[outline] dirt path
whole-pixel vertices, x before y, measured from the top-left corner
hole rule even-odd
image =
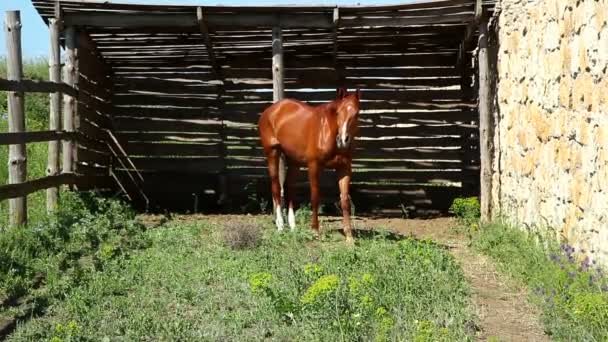
[[[447,247],[461,265],[464,273],[472,288],[473,300],[479,319],[480,330],[477,336],[477,341],[487,341],[491,338],[500,341],[551,341],[543,332],[538,313],[527,301],[525,292],[505,282],[504,276],[500,275],[491,261],[487,258],[471,251],[467,246],[467,238],[453,229],[456,223],[453,219],[443,218],[426,220],[398,219],[371,219],[357,218],[355,222],[355,228],[382,227],[403,235],[412,235],[418,238],[429,238]],[[178,215],[171,219],[188,221],[197,220],[209,220],[217,222],[244,217],[236,215]],[[322,217],[322,226],[330,229],[339,227],[340,218]],[[149,225],[153,226],[161,223],[164,219],[160,216],[143,216],[142,219]]]
[[[396,232],[407,235],[411,234],[418,238],[430,238],[437,242],[446,246],[462,266],[465,276],[471,285],[473,292],[473,299],[480,321],[479,341],[486,341],[492,337],[496,338],[500,341],[547,341],[551,340],[544,334],[538,313],[526,300],[526,293],[504,282],[504,277],[497,272],[493,263],[485,257],[474,253],[466,246],[467,241],[465,237],[451,229],[455,224],[454,220],[447,218],[427,220],[383,219],[362,219],[357,222],[363,227],[384,227]]]

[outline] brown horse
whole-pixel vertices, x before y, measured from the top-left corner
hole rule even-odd
[[[281,208],[281,198],[283,194],[283,184],[284,175],[279,175],[279,165],[284,157],[287,164],[287,186],[288,222],[291,229],[295,229],[294,198],[295,181],[300,166],[307,166],[310,185],[312,213],[312,230],[319,236],[318,208],[320,199],[319,176],[324,168],[334,168],[337,172],[339,184],[344,233],[348,242],[353,242],[350,218],[350,203],[349,190],[352,173],[351,169],[353,146],[353,141],[358,131],[358,118],[360,99],[360,90],[349,94],[345,88],[339,88],[336,100],[329,103],[317,106],[312,106],[293,99],[284,99],[273,104],[262,113],[258,123],[260,138],[267,160],[273,199],[273,208],[276,213],[276,225],[279,230],[283,230],[283,220]]]

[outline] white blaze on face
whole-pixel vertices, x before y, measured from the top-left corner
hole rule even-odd
[[[278,205],[276,207],[276,222],[277,228],[280,232],[281,231],[283,230],[284,222],[283,220],[281,207],[282,206]]]
[[[291,230],[294,230],[296,225],[295,214],[293,208],[294,207],[290,207],[288,213],[288,222]]]
[[[346,147],[346,138],[347,122],[346,122],[342,125],[341,132],[341,141],[344,147],[345,145]]]

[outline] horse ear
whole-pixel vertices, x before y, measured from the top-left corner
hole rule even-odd
[[[361,93],[359,88],[357,88],[355,93],[358,100],[360,99],[360,95]]]
[[[345,88],[341,87],[337,88],[337,99],[341,99],[345,97],[347,92]]]

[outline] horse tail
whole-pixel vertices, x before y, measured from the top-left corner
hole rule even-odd
[[[278,154],[279,152],[279,171],[278,169],[279,174],[280,192],[281,196],[281,200],[284,200],[284,187],[286,176],[286,167],[285,156],[283,152],[279,149]]]

